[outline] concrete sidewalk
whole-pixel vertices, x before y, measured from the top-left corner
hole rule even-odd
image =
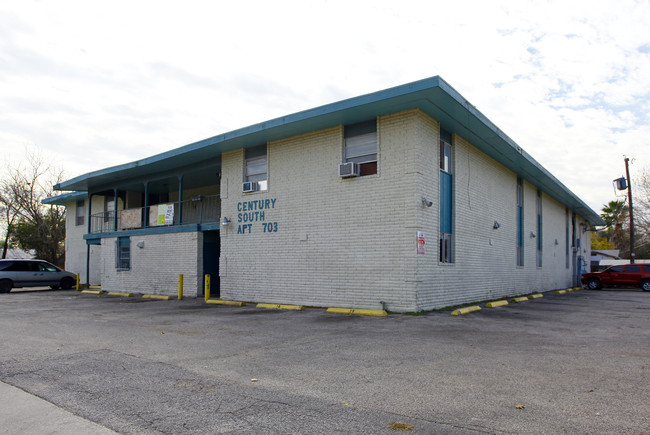
[[[117,434],[113,431],[56,406],[49,402],[13,386],[0,381],[0,397],[2,397],[2,406],[0,406],[0,419],[1,423],[0,434],[16,434],[20,433],[39,434]]]

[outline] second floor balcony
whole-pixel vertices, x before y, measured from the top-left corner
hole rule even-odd
[[[131,208],[114,211],[113,210],[92,214],[90,218],[90,233],[98,233],[177,225],[212,223],[219,223],[221,213],[221,201],[219,195],[200,195],[193,198],[179,202],[171,202],[143,207]]]

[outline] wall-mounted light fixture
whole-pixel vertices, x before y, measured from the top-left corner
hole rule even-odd
[[[560,244],[559,243],[557,239],[556,238],[554,243],[556,246]]]
[[[143,249],[144,247],[144,241],[139,241],[136,245],[138,248]]]
[[[221,220],[221,225],[225,227],[229,225],[231,221],[232,220],[226,217],[223,217],[222,222]]]
[[[536,238],[535,232],[534,234],[531,230],[530,235],[531,240],[532,238]]]
[[[493,225],[493,229],[495,229],[495,230],[499,228],[500,228],[501,225],[500,225],[498,221],[495,220]]]
[[[422,204],[422,206],[431,207],[433,203],[433,202],[428,200],[424,197],[421,198]]]

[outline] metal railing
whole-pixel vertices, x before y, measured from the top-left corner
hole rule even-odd
[[[148,227],[169,226],[183,224],[197,224],[215,222],[219,222],[221,211],[220,195],[198,196],[180,203],[182,212],[179,213],[179,202],[151,205],[147,207],[132,208],[116,211],[109,211],[94,214],[90,216],[90,233],[97,233],[137,229]]]

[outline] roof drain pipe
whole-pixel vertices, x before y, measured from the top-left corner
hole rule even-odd
[[[382,310],[387,311],[386,305],[385,301],[380,301],[382,308]]]

